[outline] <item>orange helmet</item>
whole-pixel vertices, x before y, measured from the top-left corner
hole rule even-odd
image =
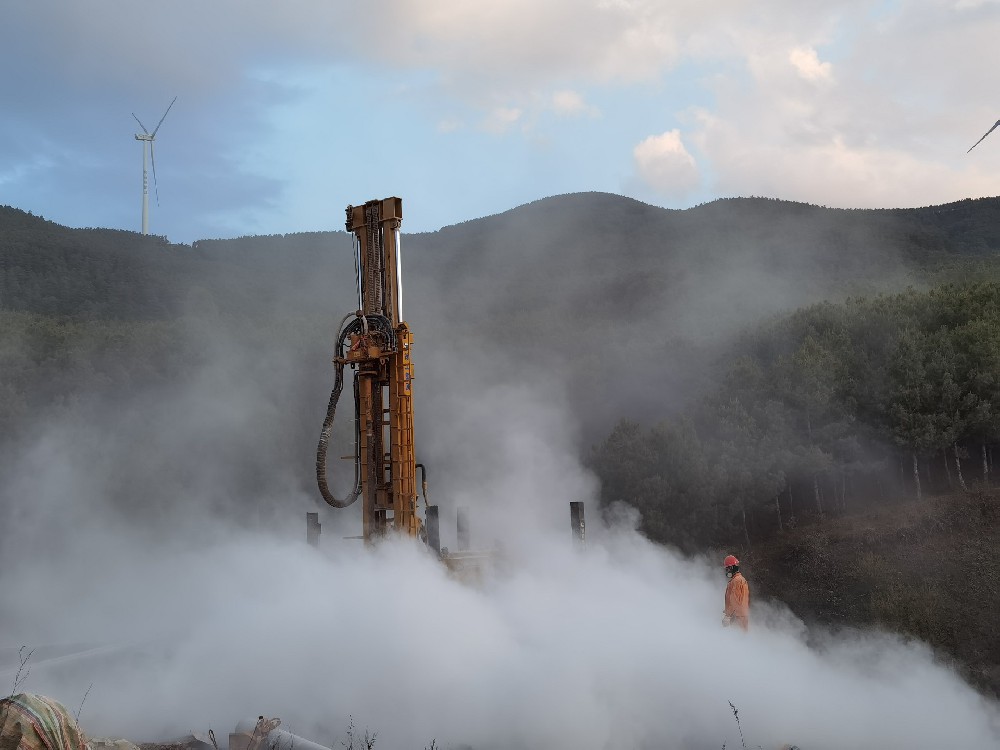
[[[736,557],[732,555],[728,555],[724,561],[724,567],[728,568],[729,567],[739,565],[739,561]]]

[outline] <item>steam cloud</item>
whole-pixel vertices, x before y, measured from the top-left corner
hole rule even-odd
[[[527,519],[520,531],[508,523],[504,561],[479,587],[462,584],[417,546],[401,541],[369,551],[328,534],[320,551],[304,545],[300,512],[268,531],[245,529],[191,509],[156,526],[124,524],[101,501],[100,478],[67,449],[77,435],[47,436],[24,454],[17,483],[16,557],[4,554],[2,623],[6,645],[87,644],[118,647],[118,651],[75,661],[38,656],[24,687],[52,695],[75,710],[92,682],[80,722],[90,734],[160,739],[211,727],[222,737],[237,721],[260,713],[282,717],[286,728],[332,746],[340,740],[349,719],[378,732],[378,748],[420,748],[436,738],[443,747],[694,748],[736,747],[740,737],[727,702],[737,705],[748,741],[769,748],[791,741],[806,747],[991,747],[997,739],[997,710],[919,646],[880,634],[832,637],[808,646],[803,628],[786,611],[756,605],[752,631],[746,635],[719,627],[723,581],[716,560],[689,560],[647,542],[624,520],[601,529],[591,513],[592,536],[585,551],[571,547],[564,510],[587,489],[586,474],[553,430],[566,419],[558,403],[521,392],[519,409],[500,411],[487,398],[469,420],[491,419],[493,470],[485,475],[489,499],[512,501],[496,510]],[[16,536],[6,527],[5,546]]]

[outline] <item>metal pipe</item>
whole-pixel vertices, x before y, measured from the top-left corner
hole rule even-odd
[[[236,744],[242,744],[239,740],[248,741],[246,747],[250,750],[294,750],[330,750],[328,747],[309,740],[277,727],[273,728],[261,738],[258,728],[258,723],[263,721],[263,717],[258,720],[245,720],[237,724],[235,733],[230,735],[230,747],[234,745],[234,734],[236,739]],[[269,726],[273,726],[279,720],[272,720]]]
[[[585,542],[585,520],[584,503],[581,501],[572,501],[570,504],[571,528],[574,542],[581,544]]]
[[[305,750],[331,750],[325,746],[311,741],[294,734],[283,729],[278,728],[273,730],[268,734],[264,743],[262,743],[262,750]]]
[[[425,505],[429,506],[427,496],[427,474],[425,465],[421,463],[416,463],[414,468],[421,472],[422,484],[422,492],[424,499]]]
[[[354,251],[355,261],[356,282],[358,295],[358,303],[357,310],[363,310],[363,280],[361,260],[361,254],[360,241],[357,235],[352,233],[352,239]]]
[[[397,308],[397,322],[403,322],[402,293],[401,249],[401,234],[399,228],[394,229],[396,265],[396,286]]]

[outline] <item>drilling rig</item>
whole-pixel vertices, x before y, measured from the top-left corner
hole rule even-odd
[[[352,236],[357,292],[357,310],[344,316],[338,328],[333,360],[336,376],[317,448],[316,471],[319,490],[327,505],[343,509],[362,498],[362,537],[368,544],[393,533],[422,539],[452,570],[475,571],[490,555],[471,551],[467,508],[457,508],[457,549],[451,553],[441,547],[438,506],[428,504],[425,466],[416,462],[414,449],[412,334],[403,317],[402,272],[400,249],[402,199],[392,197],[346,208],[346,231]],[[348,365],[354,373],[354,455],[343,457],[354,461],[354,482],[348,494],[339,499],[331,493],[327,478],[328,447]],[[574,539],[584,541],[585,529],[582,502],[571,502],[571,526]],[[421,490],[425,507],[425,520],[418,515],[416,473],[421,472]],[[318,525],[309,532],[318,535]]]
[[[397,196],[346,208],[346,231],[352,235],[357,289],[357,310],[344,316],[338,330],[333,361],[336,375],[317,450],[316,468],[319,491],[327,504],[341,509],[362,498],[363,539],[370,543],[392,532],[425,539],[437,548],[436,507],[429,509],[430,539],[417,510],[416,472],[421,469],[423,498],[426,506],[426,471],[414,458],[412,333],[403,318],[400,237],[402,202]],[[327,451],[347,365],[354,371],[355,437],[354,466],[354,485],[344,498],[333,496],[327,482]]]

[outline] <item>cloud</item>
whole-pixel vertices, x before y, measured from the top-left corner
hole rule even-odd
[[[575,91],[565,89],[554,92],[552,96],[552,107],[555,112],[561,116],[572,117],[583,115],[596,116],[599,114],[599,110],[595,107],[587,103],[582,95]]]
[[[786,0],[746,3],[640,0],[519,0],[486,4],[447,0],[386,0],[344,5],[323,0],[178,2],[160,5],[119,0],[70,5],[40,0],[9,4],[0,31],[0,63],[24,73],[0,81],[0,162],[5,163],[0,201],[16,203],[68,224],[136,227],[134,201],[135,152],[124,150],[134,127],[129,111],[154,120],[173,95],[181,97],[164,130],[160,222],[176,240],[207,234],[290,231],[304,212],[301,195],[317,195],[328,187],[329,166],[314,157],[326,144],[356,142],[376,129],[396,142],[403,133],[407,157],[392,161],[391,190],[426,185],[427,164],[455,170],[434,189],[461,184],[461,166],[447,165],[427,140],[446,132],[451,153],[478,153],[482,172],[495,172],[500,159],[517,188],[491,189],[477,205],[498,211],[550,192],[617,188],[637,163],[628,164],[633,145],[645,134],[682,127],[685,144],[697,152],[700,194],[682,162],[674,163],[691,198],[710,199],[720,191],[814,200],[830,205],[912,205],[997,192],[988,175],[1000,168],[1000,150],[985,144],[966,159],[964,152],[997,117],[988,60],[1000,31],[998,3],[946,0],[874,5],[866,0],[843,0],[814,7]],[[833,151],[841,162],[858,162],[849,174],[891,174],[894,184],[860,185],[835,175],[810,182],[809,168]],[[482,133],[522,135],[508,139],[502,155],[473,143]],[[433,202],[453,214],[429,220],[427,227],[457,221],[454,194]],[[91,203],[52,187],[88,180]],[[646,198],[645,184],[665,185],[648,170],[626,186]],[[721,127],[712,129],[686,120],[693,108],[709,113]],[[244,212],[216,204],[237,194],[251,202]],[[339,167],[359,174],[369,170],[353,152]],[[566,164],[585,142],[594,159]],[[247,171],[259,178],[252,195],[240,184]],[[549,159],[545,180],[536,172],[542,150]],[[592,145],[598,139],[608,147],[598,155]],[[298,114],[275,122],[281,110]],[[793,193],[804,182],[807,195]]]
[[[742,41],[746,56],[745,74],[731,68],[708,80],[715,102],[692,112],[695,121],[685,130],[686,138],[698,147],[699,157],[711,177],[709,188],[713,195],[766,195],[842,207],[881,207],[933,205],[967,197],[996,194],[996,184],[989,176],[1000,164],[1000,152],[967,159],[964,152],[996,118],[995,107],[982,101],[982,91],[989,86],[980,61],[968,50],[985,48],[1000,32],[1000,12],[984,9],[975,16],[956,12],[953,3],[933,2],[919,8],[905,4],[867,24],[860,15],[810,35],[783,37],[749,31]],[[861,11],[844,4],[845,14]],[[823,59],[836,58],[836,67]]]
[[[837,207],[927,205],[955,200],[974,192],[991,190],[989,175],[983,173],[955,173],[944,165],[922,160],[914,155],[890,146],[852,142],[844,134],[830,133],[798,144],[763,140],[752,148],[746,148],[744,135],[736,133],[743,125],[715,120],[702,135],[709,143],[713,161],[724,162],[724,168],[716,171],[714,190],[724,195],[763,195]],[[901,188],[904,184],[906,188],[905,198]]]
[[[799,47],[790,51],[788,59],[801,77],[809,81],[829,81],[832,77],[832,65],[828,62],[820,62],[816,51],[809,47]]]
[[[291,0],[280,7],[261,1],[218,0],[210,5],[184,0],[164,6],[105,0],[97,13],[90,5],[67,8],[45,1],[15,6],[0,39],[38,74],[87,87],[92,80],[138,92],[160,88],[183,92],[186,97],[209,95],[244,79],[254,66],[297,63],[362,65],[371,70],[394,71],[418,69],[436,71],[436,91],[489,111],[497,98],[524,97],[559,86],[558,81],[651,81],[679,60],[685,33],[702,13],[692,13],[692,4],[673,4],[669,9],[653,2],[579,4],[571,0],[514,0],[486,5],[443,0],[430,4],[416,0],[382,0],[362,6],[342,6],[319,0]],[[60,53],[40,55],[37,46],[21,40],[47,39],[47,48]],[[135,34],[132,29],[156,28],[156,34]]]
[[[637,175],[650,187],[662,195],[669,196],[682,196],[697,187],[700,178],[697,164],[682,142],[679,130],[675,129],[658,135],[649,136],[637,145],[632,152]]]
[[[388,52],[396,61],[407,64],[433,64],[460,80],[471,74],[478,78],[500,82],[550,81],[561,75],[596,77],[606,80],[637,80],[653,78],[663,66],[676,59],[677,41],[684,28],[672,23],[679,15],[651,2],[581,4],[572,0],[511,0],[505,3],[471,4],[455,0],[440,0],[432,5],[416,0],[401,0],[391,3],[390,13],[401,21],[375,42],[379,50]]]
[[[523,114],[523,110],[517,107],[499,106],[490,111],[482,121],[480,126],[486,131],[495,134],[503,134],[519,121]]]

